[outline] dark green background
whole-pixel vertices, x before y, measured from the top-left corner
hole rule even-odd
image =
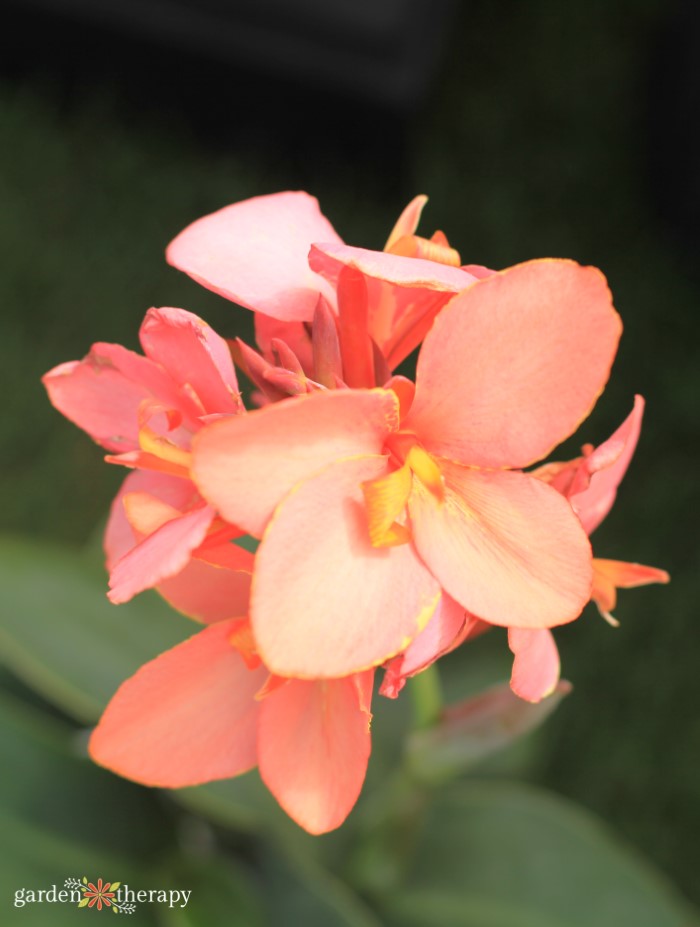
[[[196,311],[229,337],[250,323],[247,314],[198,287],[164,264],[163,247],[185,224],[202,214],[251,195],[303,187],[319,197],[324,211],[347,242],[378,248],[403,205],[418,191],[430,195],[421,230],[443,229],[465,260],[498,268],[536,256],[564,256],[600,266],[609,279],[626,331],[609,386],[580,439],[599,443],[625,418],[638,391],[648,400],[643,437],[613,513],[593,539],[598,555],[659,565],[673,573],[672,585],[621,593],[617,612],[622,628],[611,630],[592,612],[558,634],[565,674],[576,687],[540,736],[532,778],[596,811],[699,901],[697,835],[700,830],[698,687],[697,418],[699,382],[697,241],[682,202],[674,212],[675,168],[685,164],[683,136],[669,143],[674,101],[683,90],[667,78],[669,36],[679,29],[681,9],[659,1],[570,4],[502,2],[460,5],[430,97],[417,111],[404,117],[323,93],[323,88],[274,83],[171,51],[61,28],[48,43],[22,24],[14,51],[8,47],[0,90],[0,284],[3,417],[0,433],[2,527],[9,532],[81,544],[95,531],[122,474],[101,463],[99,449],[51,409],[39,383],[40,374],[63,360],[82,356],[96,339],[135,345],[139,322],[149,305],[177,305]]]

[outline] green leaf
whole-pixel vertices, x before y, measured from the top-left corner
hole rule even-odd
[[[0,741],[0,767],[4,771],[0,788],[0,857],[3,861],[3,874],[11,884],[49,887],[54,882],[62,886],[65,879],[89,872],[91,877],[117,875],[122,879],[133,876],[141,860],[146,860],[171,840],[171,829],[153,793],[118,778],[94,765],[86,756],[78,754],[72,729],[65,723],[52,719],[12,697],[0,694],[0,725],[4,733]]]
[[[262,861],[265,880],[265,896],[270,924],[304,925],[304,927],[382,927],[381,923],[361,899],[345,884],[307,857],[276,853],[270,850]]]
[[[77,719],[87,722],[96,720],[118,686],[144,663],[197,631],[199,626],[170,609],[155,593],[146,593],[126,605],[114,606],[106,598],[106,574],[98,575],[80,554],[54,546],[10,539],[0,539],[0,586],[3,592],[0,608],[0,644],[5,662],[22,680]]]
[[[493,782],[456,785],[442,792],[426,813],[401,886],[380,898],[389,924],[404,927],[619,927],[690,927],[691,915],[687,906],[663,877],[591,815],[560,798],[529,787]]]
[[[90,898],[89,897],[85,897],[79,902],[77,906],[80,908],[87,906],[90,900]]]
[[[152,876],[158,885],[165,884],[175,890],[191,892],[185,904],[184,896],[171,906],[159,905],[159,922],[166,927],[208,927],[225,924],[229,927],[268,927],[259,895],[259,888],[251,872],[232,859],[220,856],[198,859],[182,857],[175,860],[165,869]]]
[[[421,781],[436,783],[452,779],[481,761],[539,727],[548,717],[571,688],[571,684],[561,681],[552,695],[537,704],[527,703],[513,694],[508,683],[496,685],[477,695],[448,707],[439,721],[429,728],[422,728],[412,733],[407,742],[407,758],[411,772]]]

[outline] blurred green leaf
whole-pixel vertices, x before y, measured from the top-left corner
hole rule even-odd
[[[77,754],[72,747],[73,730],[66,723],[52,719],[7,694],[0,695],[0,724],[4,733],[0,741],[0,766],[4,772],[0,789],[0,849],[4,883],[13,893],[22,888],[49,889],[55,884],[60,891],[66,878],[80,878],[87,872],[90,876],[134,881],[141,866],[171,838],[169,825],[150,793],[105,772]],[[3,924],[44,925],[48,922],[64,927],[75,923],[74,904],[32,904],[11,908],[3,913]],[[143,923],[150,925],[154,922],[148,915]]]
[[[80,553],[45,544],[6,538],[0,540],[0,583],[3,593],[0,609],[0,647],[4,661],[25,682],[67,712],[82,721],[96,720],[117,687],[141,665],[195,632],[198,626],[172,610],[154,593],[146,593],[126,605],[114,606],[106,598],[106,576],[97,575]]]
[[[363,901],[344,883],[330,874],[307,857],[295,856],[267,851],[263,860],[263,870],[266,888],[265,897],[270,923],[274,925],[303,925],[307,927],[381,927],[381,923]]]
[[[159,923],[165,927],[208,927],[225,924],[229,927],[264,927],[267,923],[259,897],[259,886],[255,884],[252,873],[230,859],[219,856],[200,859],[178,858],[161,874],[165,879],[165,883],[178,890],[192,891],[184,908],[176,904],[172,907],[159,905],[157,910]]]
[[[496,782],[463,784],[444,790],[425,814],[401,888],[383,897],[383,909],[390,924],[402,927],[622,927],[690,927],[692,914],[664,877],[615,837],[599,820],[561,798],[528,787]]]

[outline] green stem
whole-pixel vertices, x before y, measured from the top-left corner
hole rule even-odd
[[[413,698],[416,728],[420,729],[433,727],[441,717],[443,706],[442,689],[437,665],[433,664],[410,680],[409,687]]]

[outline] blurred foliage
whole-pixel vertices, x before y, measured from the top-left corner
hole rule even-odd
[[[50,408],[38,380],[43,372],[103,339],[136,347],[137,327],[150,304],[183,306],[200,314],[223,334],[250,337],[250,317],[164,265],[163,247],[190,220],[237,199],[287,188],[309,188],[346,241],[379,248],[401,207],[418,191],[431,195],[421,230],[444,229],[465,260],[498,267],[541,255],[569,256],[604,269],[625,322],[625,337],[605,396],[575,442],[603,440],[629,412],[635,391],[648,398],[647,415],[637,456],[611,516],[594,537],[597,554],[663,566],[672,572],[672,585],[622,593],[614,632],[589,609],[582,620],[557,632],[565,673],[575,687],[545,729],[478,767],[496,778],[512,773],[548,786],[597,813],[700,901],[695,841],[700,825],[695,603],[700,596],[700,574],[695,537],[698,367],[699,281],[677,241],[656,217],[647,165],[654,46],[674,8],[658,0],[556,7],[546,0],[519,5],[497,2],[462,6],[429,106],[404,123],[324,97],[320,88],[250,94],[168,54],[110,56],[116,81],[86,79],[68,91],[42,55],[34,54],[32,80],[0,82],[0,238],[3,327],[0,386],[8,399],[0,432],[0,505],[4,531],[66,543],[83,543],[103,516],[122,474],[100,462],[100,451]],[[278,897],[295,896],[299,921],[325,923],[370,924],[379,917],[419,918],[431,885],[413,905],[372,895],[373,915],[341,880],[353,879],[362,890],[399,877],[381,848],[348,849],[343,833],[312,841],[285,821],[254,775],[164,799],[93,769],[77,750],[74,721],[90,722],[121,678],[192,628],[153,597],[113,610],[103,599],[104,582],[67,551],[15,542],[0,549],[5,657],[14,674],[4,708],[8,819],[3,857],[8,885],[48,881],[58,859],[78,868],[89,860],[125,873],[148,854],[149,866],[191,814],[214,825],[214,836],[190,858],[167,866],[187,865],[217,908],[168,913],[168,924],[217,922],[243,910],[248,924],[279,922]],[[579,827],[566,805],[518,792],[511,797],[513,816],[563,814],[557,828],[530,821],[524,832],[544,830],[544,860],[569,857],[568,841],[599,839],[623,887],[648,879],[606,832]],[[354,839],[368,839],[408,723],[406,697],[394,705],[378,699],[373,760]],[[443,661],[449,698],[462,696],[507,675],[505,643],[496,633]],[[539,894],[530,913],[511,890],[520,913],[475,908],[474,927],[592,923],[605,927],[612,910],[599,908],[593,921],[562,920],[556,901]],[[476,810],[460,790],[429,814],[460,820],[445,839],[445,853],[468,854]],[[134,827],[133,844],[110,832],[102,843],[84,822],[107,806]],[[138,850],[148,820],[162,822],[163,847]],[[289,852],[277,861],[255,846],[259,832]],[[448,897],[430,923],[461,923]],[[656,901],[658,924],[672,923],[663,886]],[[165,92],[148,83],[151,73],[168,74]],[[465,889],[457,903],[464,904],[472,882],[446,867]],[[41,907],[10,912],[27,925]],[[65,816],[82,788],[81,818]],[[605,874],[591,869],[590,902]],[[518,869],[505,853],[500,880]],[[421,857],[437,853],[421,834]],[[288,860],[311,860],[301,875]],[[124,93],[131,72],[140,92]],[[367,859],[381,876],[367,880]],[[33,807],[25,787],[44,800]]]

